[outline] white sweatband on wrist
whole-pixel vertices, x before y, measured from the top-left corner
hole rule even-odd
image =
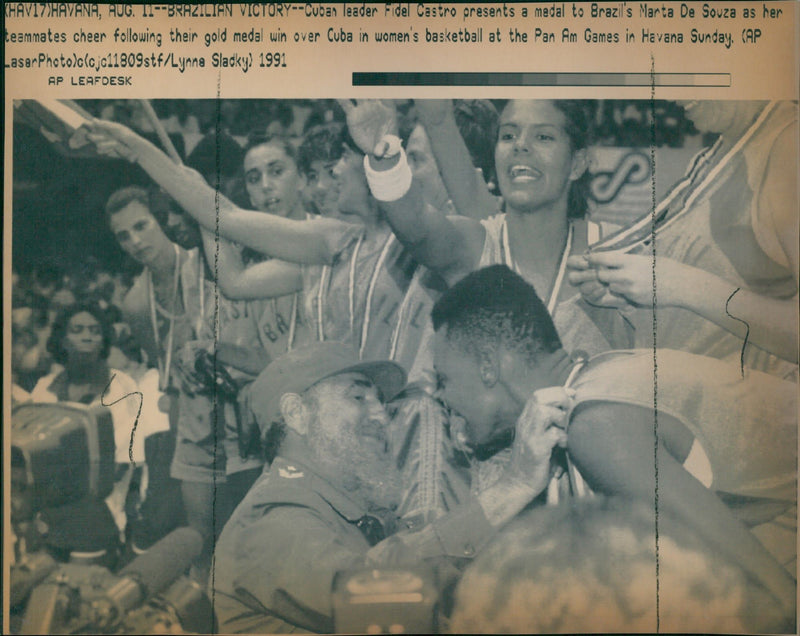
[[[377,171],[372,168],[369,162],[369,155],[364,156],[364,167],[367,180],[372,194],[377,201],[390,202],[397,201],[409,191],[412,181],[412,174],[405,151],[400,146],[398,163],[387,171]]]

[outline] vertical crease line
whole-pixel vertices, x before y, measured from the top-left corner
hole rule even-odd
[[[218,282],[220,239],[220,208],[221,156],[220,140],[221,126],[221,69],[217,76],[215,122],[215,199],[215,228],[214,279],[214,303],[213,334],[214,347],[213,356],[215,377],[217,370],[217,356],[219,337],[219,295]],[[212,633],[216,633],[213,623],[213,613],[215,605],[216,587],[215,583],[216,547],[217,535],[216,531],[217,517],[217,490],[218,432],[218,400],[217,383],[215,382],[212,389],[212,432],[214,449],[212,462],[212,492],[211,545],[211,559],[209,577],[212,615],[210,619]],[[225,415],[223,407],[223,421]]]
[[[656,265],[657,254],[656,245],[657,208],[656,191],[656,158],[655,153],[656,133],[655,102],[655,62],[653,53],[651,53],[650,129],[651,136],[650,145],[651,181],[651,234],[652,256],[652,325],[653,347],[653,415],[654,463],[654,510],[656,609],[656,633],[660,632],[660,577],[659,524],[659,475],[658,460],[659,442],[658,419],[658,376],[657,353],[657,288]]]

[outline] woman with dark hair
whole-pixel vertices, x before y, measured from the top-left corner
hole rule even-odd
[[[53,323],[50,337],[47,344],[47,348],[57,363],[64,365],[69,361],[70,354],[74,352],[65,339],[72,331],[72,319],[75,314],[83,312],[88,313],[94,317],[96,324],[91,331],[91,335],[97,335],[101,337],[99,344],[100,348],[98,352],[101,358],[106,358],[113,338],[113,329],[111,323],[106,320],[106,314],[98,305],[86,303],[72,305],[64,310],[56,317]]]
[[[206,228],[274,258],[242,269],[233,259],[223,261],[223,249],[216,252],[221,293],[234,298],[268,298],[302,290],[303,317],[315,340],[351,343],[363,359],[396,359],[409,368],[423,333],[425,312],[408,304],[406,292],[417,265],[403,245],[397,241],[366,181],[363,152],[344,133],[345,147],[333,148],[310,134],[301,153],[303,168],[313,171],[316,159],[322,159],[325,180],[329,183],[323,203],[326,208],[332,205],[331,193],[336,197],[336,218],[325,215],[306,220],[278,216],[279,202],[287,200],[274,187],[264,200],[273,202],[270,209],[262,210],[253,194],[263,197],[261,191],[249,191],[252,206],[260,211],[241,209],[214,192],[197,174],[173,164],[162,152],[120,125],[97,121],[90,134],[100,150],[136,161]],[[275,156],[260,169],[261,178],[253,179],[248,189],[267,185],[270,167],[279,167],[283,174],[293,175],[298,167],[286,155],[261,146]],[[400,320],[408,317],[401,335],[399,330]]]
[[[393,339],[398,312],[416,264],[393,234],[369,188],[364,171],[362,153],[353,145],[347,147],[333,170],[339,218],[299,219],[277,213],[286,206],[289,193],[274,187],[267,189],[269,172],[278,169],[280,176],[297,174],[297,164],[284,152],[278,153],[274,145],[258,146],[265,152],[275,153],[274,158],[262,157],[252,172],[245,166],[251,204],[259,211],[242,209],[218,194],[195,172],[176,165],[160,150],[128,129],[110,122],[94,121],[90,136],[101,152],[122,156],[136,162],[208,230],[274,258],[239,271],[233,262],[223,261],[221,250],[217,255],[217,271],[232,273],[235,285],[228,285],[221,274],[219,279],[220,291],[230,298],[269,298],[303,290],[304,315],[317,339],[352,343],[363,358],[391,358],[396,348]]]
[[[419,262],[451,285],[473,270],[493,264],[506,263],[539,289],[571,355],[593,355],[616,346],[627,344],[628,335],[619,315],[593,308],[582,301],[577,290],[565,282],[566,259],[572,254],[580,254],[598,237],[600,229],[586,221],[585,176],[589,161],[590,121],[584,102],[518,100],[507,103],[500,116],[494,158],[497,183],[503,199],[503,212],[494,215],[498,203],[473,165],[449,101],[415,101],[415,105],[451,200],[459,215],[447,215],[424,203],[425,195],[412,175],[414,170],[385,123],[393,118],[389,105],[379,101],[342,102],[351,134],[368,157],[370,184],[398,238]],[[410,464],[436,466],[417,470],[419,484],[412,484],[409,493],[435,492],[437,501],[419,506],[425,515],[438,512],[447,491],[442,485],[454,480],[454,472],[437,482],[435,477],[454,464],[448,439],[437,429],[437,418],[426,418],[427,425],[398,430],[400,448],[409,448]],[[433,333],[429,323],[410,375],[432,379],[431,340]],[[476,492],[492,478],[494,461],[481,462],[470,486]],[[458,416],[449,418],[450,438],[462,446],[464,420]],[[493,448],[492,454],[509,452],[507,445]],[[609,324],[601,329],[597,322],[601,317]]]
[[[125,373],[108,367],[107,358],[114,335],[113,326],[103,310],[97,304],[83,303],[65,308],[55,319],[47,347],[53,358],[62,368],[41,378],[31,393],[33,402],[68,402],[109,408],[114,426],[115,456],[118,469],[115,487],[105,501],[87,500],[43,512],[44,521],[54,529],[47,535],[52,546],[74,556],[103,558],[115,547],[126,526],[125,501],[132,473],[131,462],[142,462],[144,458],[144,435],[135,435],[139,415],[140,395],[136,382]]]
[[[313,213],[323,216],[334,217],[338,216],[337,195],[333,171],[337,162],[341,158],[346,140],[346,133],[343,123],[331,122],[310,127],[306,132],[303,141],[298,150],[297,163],[301,174],[305,176],[306,185],[303,192],[307,208]]]
[[[494,153],[495,174],[503,202],[503,212],[493,215],[497,202],[475,170],[466,146],[459,132],[450,100],[419,100],[414,103],[444,181],[459,216],[448,216],[414,201],[419,197],[412,186],[401,196],[384,203],[386,213],[400,241],[407,245],[416,259],[452,284],[473,270],[492,264],[505,263],[529,281],[542,295],[570,352],[581,351],[590,355],[627,343],[629,336],[617,315],[599,311],[580,301],[578,291],[565,280],[566,259],[571,255],[584,253],[588,246],[600,238],[599,226],[587,220],[586,182],[591,138],[590,117],[586,102],[566,100],[510,100],[501,111]],[[388,118],[381,102],[359,101],[358,105],[346,105],[351,132],[359,130],[360,145],[373,151],[380,142],[381,127],[373,124]],[[393,161],[373,154],[371,158],[379,171],[381,162]],[[609,324],[598,327],[599,319]]]
[[[80,303],[67,308],[56,317],[47,345],[48,351],[62,369],[41,378],[32,391],[33,401],[46,402],[60,401],[87,404],[110,404],[119,398],[137,391],[136,382],[126,374],[108,367],[107,359],[114,336],[114,329],[106,314],[96,303]],[[137,400],[132,398],[123,400],[110,407],[115,426],[118,463],[129,462],[129,446],[138,408]]]

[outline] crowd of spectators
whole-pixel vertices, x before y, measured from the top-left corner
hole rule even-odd
[[[667,102],[282,100],[153,100],[154,120],[139,101],[83,100],[95,156],[80,158],[16,121],[11,336],[12,406],[30,402],[115,403],[116,484],[109,497],[38,511],[48,550],[64,561],[95,554],[97,562],[116,569],[182,524],[196,528],[206,543],[190,574],[216,598],[221,631],[334,630],[330,590],[336,570],[435,562],[442,588],[441,629],[488,631],[653,628],[654,606],[632,587],[658,558],[640,486],[651,482],[641,450],[649,443],[643,379],[654,345],[677,351],[663,355],[664,405],[663,446],[668,509],[662,544],[667,584],[703,590],[696,595],[667,597],[661,610],[677,630],[703,628],[719,618],[726,629],[780,629],[794,619],[795,563],[796,506],[783,487],[796,476],[796,444],[781,444],[769,466],[743,453],[757,421],[745,407],[725,418],[735,444],[723,444],[724,431],[707,423],[710,404],[753,390],[774,396],[775,430],[783,436],[788,391],[797,380],[797,249],[786,235],[797,231],[785,140],[797,125],[796,105],[749,103],[728,107]],[[673,147],[710,143],[658,209],[662,324],[653,323],[651,211],[619,228],[597,214],[590,185],[592,148],[655,144]],[[706,394],[691,400],[676,367],[711,373]],[[780,503],[770,517],[743,518],[757,497]],[[38,151],[71,169],[60,179],[30,155]],[[591,488],[611,499],[570,504]],[[123,396],[142,394],[141,411],[133,415]],[[705,622],[700,595],[715,603],[712,622]],[[620,554],[632,582],[610,572]],[[614,460],[613,440],[625,437],[630,445]],[[619,364],[609,350],[640,350]],[[708,534],[696,518],[700,504],[706,505]],[[606,435],[586,430],[587,411]],[[748,553],[740,567],[731,557],[737,549]],[[697,291],[684,287],[687,275],[699,281]],[[754,598],[763,602],[763,616],[753,615]],[[124,422],[141,422],[136,438]]]

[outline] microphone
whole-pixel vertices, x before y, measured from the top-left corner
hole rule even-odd
[[[202,551],[203,537],[196,531],[188,526],[175,530],[152,546],[146,553],[136,558],[118,573],[119,579],[106,593],[92,604],[93,623],[101,628],[111,627],[123,618],[125,614],[164,589],[182,574]]]

